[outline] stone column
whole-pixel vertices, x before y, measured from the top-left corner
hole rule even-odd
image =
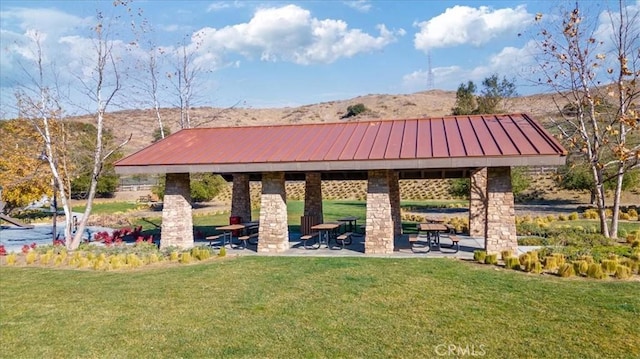
[[[487,168],[485,167],[472,172],[470,180],[470,191],[469,214],[469,224],[470,236],[485,236],[487,209]]]
[[[514,197],[511,184],[511,171],[510,167],[489,167],[487,173],[487,210],[486,231],[485,250],[489,253],[499,253],[504,250],[509,250],[516,254],[517,248]]]
[[[163,204],[161,234],[160,249],[174,246],[185,249],[195,246],[194,245],[191,198],[190,195],[190,177],[189,173],[166,173],[165,190]]]
[[[233,174],[232,200],[231,209],[231,216],[237,216],[241,217],[243,222],[251,222],[251,201],[250,196],[249,175],[245,174]]]
[[[285,174],[281,172],[262,173],[262,189],[260,215],[259,237],[258,246],[258,252],[265,253],[278,253],[283,252],[289,249],[289,240],[285,184]]]
[[[394,226],[394,238],[402,235],[402,226],[400,204],[400,196],[399,177],[398,172],[394,171],[389,171],[388,175],[389,185],[389,190],[391,209],[391,213]]]
[[[366,226],[365,249],[365,254],[389,254],[393,253],[394,247],[394,225],[392,215],[392,209],[389,184],[389,175],[387,170],[372,170],[368,172],[368,181],[366,211]]]
[[[315,172],[305,174],[305,189],[304,216],[312,216],[317,219],[316,223],[322,223],[323,219],[323,206],[322,201],[321,178],[321,174],[316,172]]]

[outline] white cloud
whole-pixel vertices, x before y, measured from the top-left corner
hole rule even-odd
[[[497,74],[501,77],[520,79],[529,77],[538,69],[533,55],[537,48],[535,41],[530,41],[521,48],[511,47],[506,47],[489,57],[484,64],[473,67],[466,68],[456,65],[445,67],[439,67],[433,68],[433,77],[436,88],[448,90],[455,90],[461,82],[473,81],[479,86],[483,80],[493,74]],[[403,88],[407,91],[422,91],[427,88],[428,78],[428,72],[425,70],[418,70],[411,73],[404,75],[402,81]]]
[[[83,18],[72,15],[53,9],[37,8],[33,9],[21,8],[11,8],[0,12],[0,18],[3,23],[3,28],[15,28],[23,31],[34,30],[51,35],[55,37],[75,31],[79,28],[83,28],[91,24],[92,18],[88,17]]]
[[[342,57],[351,57],[357,54],[379,50],[396,40],[396,36],[402,36],[405,30],[390,31],[383,25],[378,25],[379,36],[373,36],[358,29],[349,29],[347,23],[342,20],[313,18],[308,10],[295,5],[289,5],[277,8],[266,8],[257,10],[249,22],[224,27],[219,29],[211,28],[203,28],[192,37],[193,44],[198,44],[201,52],[233,52],[249,58],[258,58],[264,61],[290,61],[298,64],[331,63]]]
[[[208,12],[215,12],[220,11],[225,9],[236,8],[241,8],[245,6],[245,3],[244,3],[240,1],[215,1],[208,6],[206,10]]]
[[[476,8],[458,5],[447,9],[444,13],[429,20],[416,24],[421,30],[415,35],[414,42],[415,48],[426,52],[430,49],[470,44],[477,46],[487,43],[493,39],[504,34],[515,33],[526,26],[534,17],[527,12],[525,5],[518,6],[514,9],[506,8],[494,10],[485,6]]]
[[[345,1],[345,4],[350,7],[360,12],[366,13],[370,11],[372,7],[372,5],[369,0],[356,0],[352,1]]]

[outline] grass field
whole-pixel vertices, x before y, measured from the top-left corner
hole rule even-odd
[[[92,214],[110,214],[118,212],[124,212],[136,209],[140,207],[137,204],[132,202],[126,202],[105,202],[93,203],[92,208]],[[71,211],[83,213],[86,207],[84,206],[73,206]]]
[[[202,264],[120,272],[106,272],[0,267],[0,358],[179,358],[301,358],[417,358],[436,357],[452,348],[458,355],[471,352],[486,358],[637,358],[640,354],[640,286],[639,282],[571,280],[512,272],[455,260],[439,259],[243,257],[216,259]]]

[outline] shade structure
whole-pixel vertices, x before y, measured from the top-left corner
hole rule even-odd
[[[216,173],[306,172],[359,171],[386,169],[404,170],[477,168],[485,167],[564,165],[567,152],[553,136],[527,114],[482,115],[352,122],[238,127],[200,128],[182,130],[117,162],[116,171],[121,174],[210,172]]]

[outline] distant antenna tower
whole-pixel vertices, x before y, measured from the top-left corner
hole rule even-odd
[[[432,68],[431,55],[429,51],[428,54],[428,65],[427,82],[427,86],[429,90],[435,89],[434,88],[434,74]]]

